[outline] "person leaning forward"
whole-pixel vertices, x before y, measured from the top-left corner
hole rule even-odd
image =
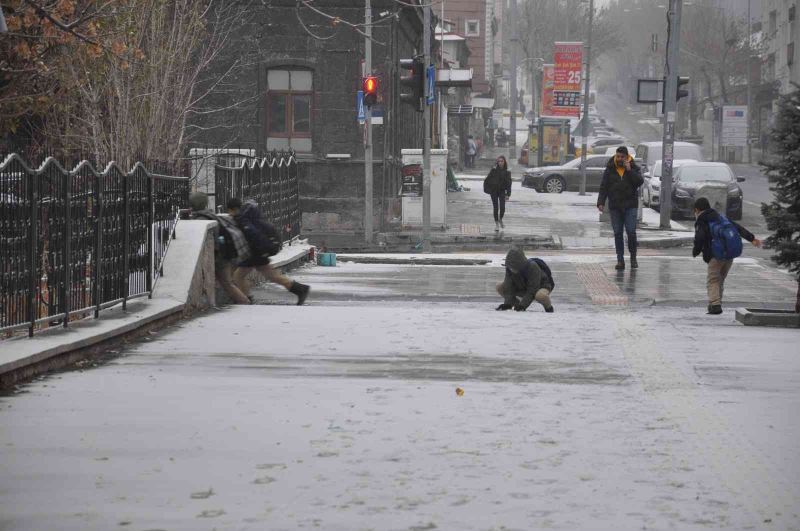
[[[505,276],[503,282],[497,284],[496,288],[498,293],[503,297],[504,302],[495,309],[501,311],[513,309],[517,311],[525,311],[535,299],[543,306],[546,312],[550,313],[554,311],[550,298],[550,294],[554,287],[549,277],[539,266],[534,259],[528,259],[522,250],[515,248],[508,251],[505,261]]]
[[[208,220],[218,222],[213,231],[215,246],[215,276],[217,281],[228,296],[237,304],[250,304],[250,300],[232,281],[232,271],[235,263],[248,258],[250,253],[248,245],[243,234],[232,220],[225,216],[219,216],[208,208],[208,195],[201,192],[194,192],[188,197],[191,209],[190,218]]]
[[[636,228],[638,212],[638,189],[644,183],[640,168],[635,163],[625,146],[620,146],[613,157],[609,159],[603,175],[597,202],[597,207],[600,212],[604,212],[606,199],[609,203],[609,213],[614,234],[617,259],[616,270],[625,270],[623,228],[627,235],[632,268],[638,268],[637,255],[637,243]]]

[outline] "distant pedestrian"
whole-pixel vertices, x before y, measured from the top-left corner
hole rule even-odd
[[[246,260],[240,263],[234,275],[234,282],[249,298],[249,284],[246,277],[254,270],[258,271],[269,280],[282,286],[298,297],[297,305],[302,305],[305,301],[310,290],[309,286],[293,281],[271,266],[270,257],[280,251],[281,245],[280,235],[276,228],[267,222],[256,204],[250,200],[243,204],[238,198],[230,198],[227,203],[227,208],[246,238],[251,250],[251,256]]]
[[[694,244],[692,254],[694,258],[702,253],[703,259],[708,265],[707,282],[708,306],[708,314],[717,315],[722,313],[722,301],[725,280],[733,264],[734,258],[739,256],[742,251],[741,238],[745,239],[757,247],[761,247],[762,243],[751,232],[712,209],[708,198],[700,197],[694,203],[694,214],[696,218]]]
[[[617,258],[616,270],[625,270],[623,227],[627,234],[631,265],[632,269],[638,268],[637,255],[637,240],[636,229],[638,210],[638,189],[643,184],[643,180],[640,169],[628,152],[627,147],[621,146],[616,149],[615,155],[609,159],[603,175],[597,202],[597,207],[600,212],[604,212],[606,199],[609,203],[609,212],[615,239],[615,246]]]
[[[505,260],[505,276],[503,282],[497,284],[496,290],[504,299],[503,303],[495,309],[499,311],[512,310],[525,311],[534,300],[542,305],[547,313],[555,312],[550,299],[550,294],[554,288],[554,283],[550,269],[544,261],[538,258],[527,258],[521,249],[514,248],[507,252]]]
[[[215,276],[220,286],[235,304],[250,304],[250,299],[232,282],[232,273],[234,266],[240,262],[249,258],[250,250],[244,235],[233,220],[227,216],[216,214],[208,208],[208,195],[201,192],[194,192],[188,197],[191,209],[190,218],[214,221],[218,222],[213,231],[215,245],[214,249],[215,265]]]
[[[468,135],[467,142],[466,150],[467,160],[467,168],[473,168],[475,163],[475,158],[478,151],[477,145],[472,135]]]
[[[484,192],[491,196],[493,208],[493,214],[497,231],[504,227],[503,219],[505,212],[505,203],[506,199],[510,198],[512,184],[510,172],[507,166],[507,162],[504,156],[501,155],[497,157],[495,166],[490,171],[484,181]]]

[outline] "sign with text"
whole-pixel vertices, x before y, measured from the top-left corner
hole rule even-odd
[[[721,143],[724,146],[730,146],[745,147],[747,144],[747,106],[730,105],[722,106],[722,120]]]
[[[554,47],[553,99],[553,107],[567,112],[557,114],[561,116],[579,116],[579,109],[581,89],[583,42],[555,42]]]
[[[550,64],[543,65],[542,90],[540,116],[547,117],[563,118],[578,115],[578,107],[559,107],[555,105],[555,100],[554,89],[555,83],[554,72],[554,65]]]

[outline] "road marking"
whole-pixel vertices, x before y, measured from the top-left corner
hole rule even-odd
[[[617,285],[609,280],[602,268],[601,264],[580,264],[576,266],[576,272],[579,279],[587,290],[589,296],[594,304],[601,305],[609,305],[626,306],[629,301],[628,297],[622,293]]]
[[[623,347],[623,354],[631,366],[631,372],[641,383],[646,393],[661,403],[670,419],[678,423],[687,443],[694,446],[694,454],[702,462],[711,464],[720,486],[747,511],[753,528],[760,528],[768,520],[776,528],[788,528],[797,518],[795,501],[800,494],[796,483],[787,481],[785,471],[780,469],[746,436],[730,425],[717,409],[715,398],[697,384],[693,375],[678,367],[671,357],[663,354],[658,347],[658,338],[647,330],[647,325],[641,318],[629,313],[619,313],[612,317],[617,323],[617,335]]]

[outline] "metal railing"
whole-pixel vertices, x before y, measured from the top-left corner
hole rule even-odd
[[[298,162],[293,152],[275,152],[262,159],[246,160],[236,167],[228,167],[215,164],[215,186],[214,190],[215,202],[218,210],[223,210],[229,198],[236,197],[243,201],[252,200],[258,204],[267,221],[280,228],[284,241],[288,241],[300,234],[301,216],[299,205],[299,197]]]
[[[163,262],[170,241],[174,236],[179,210],[188,204],[189,178],[152,174],[139,162],[126,174],[113,161],[101,173],[85,160],[70,171],[64,169],[55,159],[47,158],[38,169],[31,169],[20,156],[11,153],[0,165],[0,333],[27,327],[31,336],[37,328],[55,325],[67,326],[71,320],[93,314],[98,317],[100,310],[121,303],[124,310],[128,300],[143,296],[151,296],[156,282],[163,273]]]

